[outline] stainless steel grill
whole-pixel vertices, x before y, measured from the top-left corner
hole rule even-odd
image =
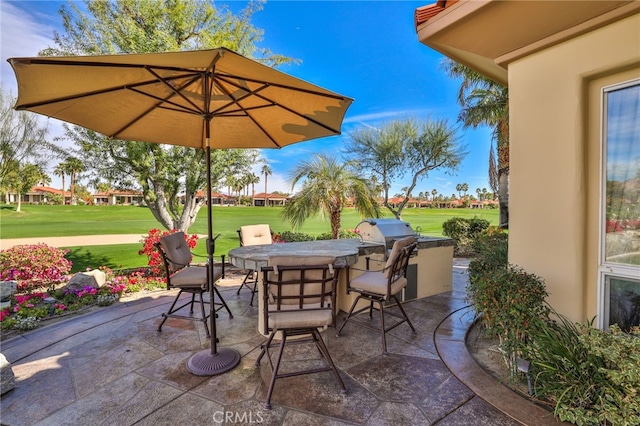
[[[383,242],[389,250],[392,246],[394,241],[409,236],[417,236],[416,232],[412,229],[409,223],[396,219],[390,219],[366,219],[360,222],[356,227],[363,242],[382,244]]]

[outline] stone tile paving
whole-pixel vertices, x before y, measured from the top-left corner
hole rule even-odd
[[[389,355],[382,357],[380,333],[350,324],[338,338],[332,328],[322,334],[348,389],[348,395],[342,395],[331,372],[291,377],[277,381],[272,399],[273,410],[265,410],[263,406],[271,371],[270,362],[265,358],[257,370],[254,366],[263,337],[257,332],[257,308],[248,306],[250,292],[236,293],[237,287],[228,283],[220,290],[234,313],[234,319],[220,311],[217,323],[221,346],[237,349],[242,355],[241,364],[227,373],[211,377],[194,376],[186,370],[186,361],[195,353],[209,346],[202,323],[169,318],[161,332],[157,332],[161,314],[172,301],[172,292],[125,303],[40,329],[3,343],[2,351],[11,363],[16,377],[16,388],[2,397],[0,419],[3,425],[101,424],[105,425],[212,424],[327,425],[465,425],[516,425],[521,423],[487,403],[456,377],[441,358],[433,332],[443,333],[445,341],[463,340],[467,324],[443,321],[450,313],[464,306],[464,269],[457,272],[454,266],[454,292],[408,302],[406,308],[418,331],[415,335],[403,324],[388,334]],[[286,348],[283,369],[293,369],[319,362],[319,355],[315,347],[294,345]]]

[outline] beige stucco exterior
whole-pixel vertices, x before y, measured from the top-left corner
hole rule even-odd
[[[510,223],[509,260],[546,279],[550,304],[575,321],[582,321],[597,315],[600,184],[600,94],[603,83],[620,82],[640,77],[640,15],[635,15],[524,58],[509,64],[510,124]]]
[[[490,58],[471,43],[462,46],[465,27],[475,20],[485,22],[483,30],[498,33],[502,27],[495,20],[491,26],[492,7],[468,6],[469,14],[464,13],[466,4],[452,6],[448,14],[457,18],[447,21],[445,14],[439,23],[428,21],[417,28],[420,41],[456,59],[464,59],[464,64],[488,75],[500,75],[495,69],[502,68],[507,71],[510,101],[509,261],[544,279],[550,296],[548,300],[557,311],[575,321],[583,321],[599,315],[599,253],[601,138],[601,91],[603,86],[640,78],[640,13],[636,4],[623,4],[624,14],[612,12],[606,19],[596,13],[590,21],[581,23],[578,31],[565,26],[559,34],[547,34],[543,41],[533,38],[510,53],[506,41],[504,51]],[[500,19],[519,19],[516,1],[507,6],[485,1],[480,3],[510,10],[501,9]],[[473,63],[473,53],[484,59]],[[570,17],[571,2],[564,2]],[[445,36],[441,28],[447,28],[452,33]],[[511,34],[503,33],[499,37],[509,38]],[[437,23],[437,31],[428,27]],[[457,57],[456,50],[466,52]],[[499,42],[497,33],[492,40]]]

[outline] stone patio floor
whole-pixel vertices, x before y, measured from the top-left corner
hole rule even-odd
[[[44,327],[3,342],[1,351],[11,363],[17,386],[0,399],[0,424],[5,425],[202,425],[229,424],[310,425],[533,425],[557,424],[550,413],[505,387],[478,366],[467,351],[464,339],[473,319],[473,313],[465,303],[466,263],[457,259],[453,269],[454,291],[407,302],[404,306],[418,332],[414,335],[405,323],[387,334],[389,355],[382,356],[380,333],[349,323],[338,338],[332,328],[322,334],[349,392],[343,396],[330,372],[279,379],[272,398],[273,410],[264,410],[264,404],[271,368],[266,356],[258,370],[253,366],[265,338],[257,332],[257,308],[249,306],[250,292],[244,290],[236,296],[237,281],[223,280],[219,289],[234,314],[233,318],[221,310],[216,324],[221,348],[235,348],[242,356],[240,364],[231,371],[212,377],[194,376],[185,367],[192,354],[210,347],[202,323],[169,318],[161,332],[156,331],[162,315],[175,296],[174,291],[160,291],[136,300],[120,302],[110,307]],[[313,345],[291,345],[286,348],[282,368],[290,369],[316,362],[321,358]],[[278,350],[271,350],[274,359]]]

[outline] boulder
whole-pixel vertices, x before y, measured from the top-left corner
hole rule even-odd
[[[0,353],[0,396],[15,388],[15,377],[10,364],[6,359],[4,355]]]
[[[1,281],[0,284],[0,301],[5,301],[9,300],[12,295],[16,293],[17,289],[17,281]]]
[[[73,276],[72,277],[65,287],[74,290],[81,290],[85,287],[90,287],[99,288],[105,284],[106,280],[106,275],[103,271],[97,270],[93,270],[91,271],[78,273]]]

